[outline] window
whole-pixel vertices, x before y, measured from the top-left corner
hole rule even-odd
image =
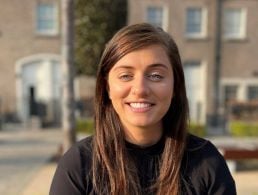
[[[46,3],[39,3],[37,7],[37,20],[36,29],[37,33],[44,35],[54,35],[58,34],[58,21],[57,12],[57,8],[56,4]]]
[[[156,7],[152,6],[147,8],[147,22],[155,26],[162,27],[165,31],[164,27],[165,29],[164,18],[164,11],[163,7]]]
[[[228,85],[224,87],[224,99],[225,105],[226,105],[232,101],[238,100],[237,99],[237,94],[238,86],[236,85]]]
[[[248,100],[258,100],[258,86],[249,86],[248,89]]]
[[[244,9],[242,8],[229,8],[224,10],[224,37],[228,39],[241,39],[245,37],[246,15],[246,13]]]
[[[206,36],[206,26],[207,14],[205,9],[204,8],[196,7],[191,7],[186,9],[186,36],[190,38],[201,38]]]

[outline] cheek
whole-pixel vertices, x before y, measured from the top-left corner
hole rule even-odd
[[[171,101],[171,100],[173,96],[173,85],[171,84],[172,85],[168,84],[164,83],[165,84],[159,85],[160,86],[156,87],[155,92],[156,90],[156,95],[161,99],[167,102],[167,101]]]
[[[128,86],[116,84],[112,84],[111,86],[110,84],[109,91],[109,96],[111,100],[122,98],[126,97],[128,95],[130,90]]]

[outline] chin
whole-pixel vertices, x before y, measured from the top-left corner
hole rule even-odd
[[[136,127],[143,128],[147,128],[151,126],[155,126],[156,123],[151,121],[147,121],[139,120],[141,121],[135,121],[130,123]]]

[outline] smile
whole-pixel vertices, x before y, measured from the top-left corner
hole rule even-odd
[[[146,102],[130,102],[132,103],[128,103],[128,104],[133,112],[140,113],[146,112],[150,110],[154,104],[153,104]]]
[[[133,108],[147,108],[151,106],[151,104],[149,103],[130,103],[129,105]]]

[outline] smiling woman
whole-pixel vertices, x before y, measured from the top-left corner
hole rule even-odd
[[[194,136],[187,133],[188,125],[188,106],[185,87],[184,75],[180,57],[177,47],[173,39],[161,29],[147,24],[135,24],[124,28],[117,32],[107,45],[101,59],[97,78],[95,106],[95,135],[84,139],[71,148],[60,161],[51,186],[50,195],[91,194],[123,195],[154,194],[162,195],[221,194],[229,195],[236,194],[234,181],[223,158],[215,147],[208,141]]]
[[[162,119],[168,110],[172,100],[173,90],[173,73],[171,65],[165,50],[159,45],[152,45],[145,48],[134,51],[127,54],[119,60],[111,69],[108,75],[108,93],[113,106],[121,121],[125,135],[125,139],[128,141],[138,145],[146,146],[154,144],[162,137]]]

